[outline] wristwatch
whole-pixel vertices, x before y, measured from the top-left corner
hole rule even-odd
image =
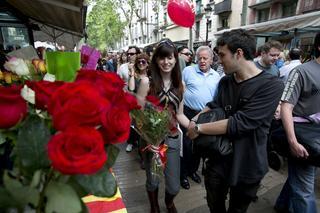
[[[194,128],[197,134],[200,134],[200,130],[199,125],[201,124],[196,124]]]

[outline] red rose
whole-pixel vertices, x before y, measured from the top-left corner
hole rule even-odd
[[[124,82],[117,74],[109,72],[93,70],[81,69],[78,73],[75,81],[84,81],[92,83],[99,92],[105,97],[110,100],[114,100],[118,97],[118,93],[122,91],[125,84]]]
[[[78,82],[74,83],[67,83],[63,86],[58,89],[52,96],[50,102],[48,106],[48,112],[52,115],[54,127],[58,130],[63,130],[71,126],[96,126],[101,124],[100,117],[103,110],[110,106],[110,102],[106,99],[102,97],[96,89],[90,84],[86,82]]]
[[[110,109],[103,112],[101,120],[102,120],[102,125],[101,132],[104,138],[106,143],[110,143],[112,144],[121,142],[125,142],[128,139],[130,131],[131,120],[128,111],[118,107],[111,107]]]
[[[115,105],[121,107],[129,111],[136,109],[141,109],[141,106],[139,105],[135,96],[129,93],[122,91],[118,96],[118,98],[112,102],[114,106]]]
[[[10,128],[14,126],[27,115],[27,105],[26,101],[22,98],[20,94],[22,86],[18,86],[12,85],[13,86],[6,87],[0,86],[0,129],[5,129]]]
[[[151,103],[155,106],[159,106],[160,105],[160,101],[158,97],[152,95],[148,95],[147,97],[146,95],[146,100]]]
[[[35,91],[35,105],[37,109],[46,110],[50,99],[52,95],[57,89],[63,85],[64,85],[64,82],[62,81],[48,82],[50,81],[42,81],[34,82],[36,81],[30,82],[32,81],[27,81],[26,83],[28,87]]]
[[[91,174],[95,173],[102,168],[105,163],[107,159],[107,153],[105,152],[103,139],[101,135],[98,131],[93,128],[81,127],[74,127],[62,132],[57,134],[52,137],[47,146],[49,159],[51,160],[52,167],[57,170],[64,174],[68,174],[72,175],[77,174]]]

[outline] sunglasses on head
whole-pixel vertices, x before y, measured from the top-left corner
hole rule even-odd
[[[169,40],[166,39],[161,41],[158,43],[158,46],[166,45],[172,47],[176,48],[175,47],[174,44]]]
[[[128,56],[132,56],[137,54],[136,53],[127,53]]]
[[[143,65],[147,64],[147,61],[144,59],[140,59],[142,60],[138,60],[138,64],[143,64]]]

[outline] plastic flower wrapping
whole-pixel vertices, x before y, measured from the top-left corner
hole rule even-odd
[[[15,209],[19,212],[67,212],[86,212],[87,209],[81,198],[90,194],[102,197],[111,197],[115,194],[117,189],[115,179],[110,170],[116,159],[119,149],[113,144],[125,142],[129,136],[131,121],[129,111],[139,108],[135,97],[123,91],[124,83],[116,74],[92,70],[79,70],[73,82],[39,80],[39,76],[43,77],[44,72],[38,72],[39,64],[30,70],[29,65],[17,66],[23,61],[19,60],[5,66],[6,71],[1,72],[2,76],[10,74],[11,79],[0,78],[0,212]],[[31,73],[38,73],[37,78]],[[16,76],[13,81],[12,76]]]
[[[163,143],[165,139],[171,132],[174,126],[175,122],[171,111],[167,107],[163,107],[159,105],[159,101],[157,97],[151,96],[146,96],[146,103],[144,109],[136,110],[131,111],[131,115],[133,120],[134,128],[146,143],[146,146],[141,151],[149,151],[153,152],[153,156],[151,164],[151,169],[152,175],[156,176],[163,175],[163,170],[165,166],[167,160],[166,155],[167,145]]]

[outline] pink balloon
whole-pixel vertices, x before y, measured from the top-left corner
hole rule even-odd
[[[167,8],[168,14],[171,20],[177,25],[184,27],[192,27],[195,21],[195,10],[192,1],[188,0],[169,0],[167,6]]]

